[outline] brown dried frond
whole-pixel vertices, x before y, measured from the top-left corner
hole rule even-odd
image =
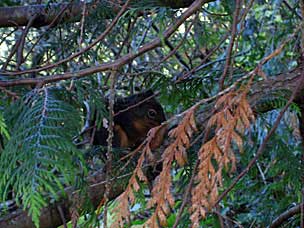
[[[217,200],[218,194],[218,188],[222,186],[222,173],[224,166],[227,170],[230,165],[230,171],[234,171],[236,167],[236,159],[233,145],[236,145],[239,151],[243,151],[243,140],[240,134],[244,134],[245,130],[250,128],[250,123],[255,119],[246,97],[248,90],[248,86],[246,89],[228,93],[219,98],[215,105],[217,112],[210,119],[207,125],[209,127],[215,127],[215,136],[210,140],[201,146],[198,155],[199,163],[198,172],[196,176],[196,183],[192,190],[191,206],[190,210],[191,214],[192,227],[199,227],[199,223],[200,219],[205,217],[207,212],[211,210]]]
[[[169,132],[169,137],[175,140],[165,149],[162,156],[163,162],[163,168],[154,185],[152,191],[152,197],[148,203],[148,207],[151,208],[155,206],[155,211],[146,223],[147,227],[153,227],[166,226],[167,217],[170,213],[170,209],[174,207],[174,198],[171,192],[172,179],[171,174],[172,164],[175,160],[182,167],[187,161],[186,151],[190,146],[190,140],[194,132],[197,131],[194,114],[196,106],[187,111],[183,119],[179,125],[175,128]]]
[[[212,159],[215,159],[218,163],[222,157],[222,152],[218,146],[216,141],[216,137],[214,137],[200,148],[199,154],[199,158],[200,162],[199,164],[198,173],[195,180],[197,185],[192,189],[191,208],[190,207],[192,226],[195,227],[199,227],[200,218],[205,218],[207,210],[211,209],[211,205],[210,201],[214,202],[213,200],[217,198],[218,195],[217,190],[217,184],[214,183],[218,180],[221,180],[221,172],[216,172],[216,169],[212,163]]]
[[[197,131],[194,114],[195,108],[191,108],[185,115],[185,116],[179,125],[175,128],[169,132],[169,137],[175,139],[174,142],[166,149],[170,148],[174,153],[174,157],[177,162],[180,166],[184,166],[187,161],[187,157],[186,150],[190,145],[190,140],[194,132]]]
[[[78,211],[79,207],[78,209],[74,207],[73,206],[70,210],[71,218],[72,227],[77,227],[77,223],[79,219],[80,216]]]
[[[139,159],[136,167],[129,181],[128,185],[126,189],[116,200],[118,203],[114,210],[115,216],[115,222],[110,226],[114,228],[119,227],[124,227],[125,222],[129,223],[130,213],[129,206],[134,205],[135,201],[134,191],[138,192],[140,188],[139,182],[138,184],[138,179],[142,181],[147,182],[147,178],[146,177],[143,173],[142,168],[143,162],[144,164],[145,155],[146,154],[142,153]]]
[[[116,200],[118,203],[114,210],[115,215],[115,219],[111,227],[115,228],[118,227],[124,227],[124,224],[129,222],[131,213],[129,207],[135,203],[135,197],[134,192],[138,192],[140,189],[140,185],[138,181],[148,183],[148,179],[144,174],[142,169],[145,159],[148,158],[148,160],[153,160],[153,155],[151,151],[151,146],[155,137],[156,137],[158,131],[163,126],[159,126],[151,130],[148,135],[145,146],[144,145],[143,151],[139,159],[136,167],[129,181],[128,185],[126,189]]]
[[[170,207],[174,207],[174,199],[172,194],[170,190],[172,183],[171,172],[171,168],[174,157],[174,150],[170,146],[165,150],[164,155],[166,152],[166,157],[163,163],[164,167],[157,180],[152,190],[152,197],[148,203],[148,209],[156,205],[156,208],[153,214],[147,222],[148,227],[157,227],[158,221],[162,226],[166,226],[166,217],[170,212]]]

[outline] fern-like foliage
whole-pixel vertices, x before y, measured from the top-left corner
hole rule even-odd
[[[284,107],[288,101],[288,100],[285,96],[284,98],[284,94],[276,93],[272,93],[274,94],[269,94],[269,95],[264,97],[258,102],[256,106],[258,112],[264,112],[270,110],[276,109],[280,109]],[[290,105],[289,109],[294,112],[298,115],[301,115],[300,107],[295,103],[294,102]]]
[[[5,121],[2,113],[0,113],[0,135],[2,135],[7,138],[9,138],[9,135]]]
[[[39,227],[39,217],[41,209],[50,201],[49,194],[55,199],[58,198],[57,191],[63,190],[64,184],[73,184],[75,180],[75,175],[80,172],[77,166],[77,161],[82,161],[80,151],[72,144],[72,137],[76,134],[80,124],[79,114],[73,107],[66,103],[57,99],[55,95],[57,90],[45,89],[33,92],[24,99],[24,104],[15,124],[11,137],[0,156],[0,186],[1,200],[6,200],[9,192],[13,191],[20,204],[22,204],[24,209],[28,209],[36,226]]]

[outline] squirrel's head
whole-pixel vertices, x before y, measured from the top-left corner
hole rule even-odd
[[[129,142],[121,143],[122,146],[135,146],[142,142],[150,129],[159,125],[166,120],[163,110],[161,106],[155,98],[155,94],[150,90],[144,92],[130,96],[125,98],[121,98],[116,101],[114,109],[115,114],[114,121],[117,129],[123,130],[125,134],[125,138],[127,138]],[[153,148],[158,147],[161,143],[164,136],[166,130],[162,130],[156,137],[152,146]]]

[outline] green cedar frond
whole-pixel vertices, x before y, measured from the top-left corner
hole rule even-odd
[[[85,107],[89,109],[89,112],[90,115],[86,117],[90,120],[95,120],[95,123],[99,129],[101,127],[103,118],[107,118],[108,117],[108,113],[106,107],[106,100],[104,96],[101,91],[97,89],[97,84],[95,85],[93,80],[91,80],[86,83],[84,83],[80,81],[75,82],[76,93],[75,96],[80,106],[82,106],[86,103],[87,103],[89,107]],[[88,110],[85,110],[86,113]],[[92,88],[96,88],[96,89],[92,89]]]
[[[18,117],[13,130],[12,135],[0,157],[0,188],[1,200],[6,200],[9,191],[13,190],[16,195],[16,198],[20,198],[24,209],[28,209],[36,226],[39,227],[39,217],[41,209],[48,204],[50,194],[54,199],[58,199],[57,192],[63,189],[65,184],[75,184],[75,177],[79,172],[76,162],[82,160],[82,155],[72,142],[72,137],[76,134],[80,124],[80,114],[70,105],[60,100],[56,99],[54,91],[46,88],[42,90],[31,94],[26,97],[24,106]]]
[[[284,107],[288,101],[288,99],[279,94],[275,94],[273,95],[271,94],[261,99],[256,106],[257,106],[257,110],[258,112],[262,112],[275,109],[280,109]],[[289,107],[291,111],[295,112],[297,115],[301,115],[300,107],[295,103],[291,103],[290,107]]]
[[[9,138],[9,134],[7,130],[7,127],[3,116],[1,112],[0,115],[0,135],[2,135],[6,137],[8,140]]]

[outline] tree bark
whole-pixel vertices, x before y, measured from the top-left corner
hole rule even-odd
[[[297,205],[284,212],[280,215],[270,224],[269,228],[275,228],[279,227],[290,218],[295,215],[300,213],[301,211],[301,207],[303,207],[303,203],[298,205]]]
[[[59,21],[62,22],[66,21],[71,18],[76,21],[79,21],[80,16],[83,3],[71,3],[73,4],[65,3],[60,4],[40,5],[19,6],[11,7],[4,7],[0,8],[0,27],[9,27],[26,26],[29,22],[33,16],[37,16],[32,24],[33,27],[39,27],[51,24],[53,22],[54,25],[58,23]],[[62,11],[62,15],[55,21],[55,19]]]
[[[34,27],[39,27],[46,26],[51,24],[53,26],[59,23],[70,22],[76,22],[80,20],[84,4],[82,1],[77,3],[65,3],[33,5],[24,6],[4,7],[0,7],[0,27],[9,27],[26,26],[29,22],[35,15],[35,19],[32,25]],[[86,8],[89,15],[97,11],[103,12],[106,6],[112,13],[107,12],[105,15],[106,20],[110,15],[114,15],[116,13],[120,10],[120,6],[109,1],[100,0],[98,3],[90,3],[86,4]],[[180,8],[184,8],[190,6],[195,0],[159,0],[157,1],[151,1],[151,4],[148,6],[155,7],[159,6],[161,7]],[[131,1],[131,5],[136,3],[137,7],[141,3],[135,0]],[[205,2],[211,2],[216,0],[209,0]]]
[[[271,106],[260,110],[259,102],[263,98],[274,92],[285,91],[286,97],[288,99],[288,90],[291,93],[301,81],[301,77],[304,67],[299,65],[296,69],[262,81],[257,82],[253,85],[251,90],[252,92],[249,97],[250,103],[257,114],[271,110]],[[67,221],[71,218],[69,211],[70,206],[73,205],[73,202],[78,202],[76,197],[73,194],[73,188],[67,188],[66,191],[68,197],[46,207],[42,209],[40,220],[40,228],[55,228],[63,223],[57,209],[59,205],[62,209],[64,217]],[[35,226],[25,211],[18,210],[0,219],[0,227],[13,228],[17,227],[20,228],[32,228]],[[88,178],[90,184],[101,183],[97,185],[92,185],[88,190],[90,199],[96,208],[104,195],[105,185],[102,181],[105,181],[105,175],[103,171],[98,174]],[[110,194],[109,199],[114,199],[123,192],[123,186],[119,185],[120,180],[117,180],[112,184],[117,187],[114,187]],[[197,113],[197,123],[203,130],[205,123],[206,117],[210,114],[207,109]],[[304,101],[304,84],[301,84],[301,91],[297,96],[296,101]],[[164,147],[159,149],[163,151]]]

